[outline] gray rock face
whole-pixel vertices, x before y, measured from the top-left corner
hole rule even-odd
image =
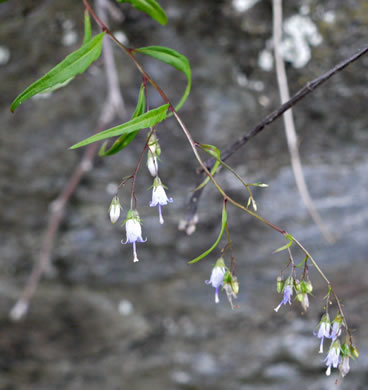
[[[55,199],[81,157],[81,151],[68,151],[68,147],[93,133],[105,93],[105,81],[101,59],[65,88],[44,99],[33,99],[21,105],[13,116],[8,109],[16,95],[78,46],[82,36],[83,2],[36,1],[1,3],[0,8],[1,129],[0,134],[0,245],[1,249],[0,286],[0,388],[9,390],[152,389],[198,389],[257,390],[306,388],[315,390],[367,388],[368,350],[367,318],[368,188],[368,125],[366,113],[368,57],[360,59],[296,106],[294,113],[306,179],[317,208],[337,241],[332,246],[326,243],[308,215],[296,191],[281,120],[273,124],[228,161],[246,180],[267,182],[270,188],[254,190],[260,214],[295,235],[311,252],[339,293],[362,357],[351,364],[352,372],[343,380],[324,376],[323,355],[318,355],[318,341],[312,334],[321,314],[327,288],[311,266],[310,275],[315,289],[308,314],[302,315],[297,302],[273,312],[281,298],[275,291],[275,280],[287,260],[283,253],[275,255],[271,252],[285,243],[282,237],[247,216],[229,207],[229,224],[240,287],[236,310],[232,311],[223,292],[218,305],[214,305],[214,290],[205,284],[220,250],[192,267],[186,263],[213,244],[220,228],[221,198],[209,184],[200,203],[198,229],[190,238],[177,230],[178,221],[185,215],[185,205],[196,182],[197,164],[178,125],[171,118],[160,125],[158,133],[163,151],[159,173],[175,203],[164,207],[165,225],[159,226],[157,210],[149,208],[151,178],[143,167],[137,179],[138,206],[143,222],[143,234],[149,241],[138,245],[139,263],[133,264],[131,247],[119,244],[126,232],[109,222],[107,210],[112,197],[107,188],[133,172],[145,139],[143,131],[125,152],[96,162],[93,170],[85,177],[69,204],[53,253],[53,271],[41,283],[26,320],[15,324],[8,321],[8,313],[38,257],[51,201]],[[222,150],[279,105],[275,74],[261,54],[270,49],[272,18],[270,2],[259,1],[247,10],[247,0],[161,1],[170,18],[165,28],[127,5],[122,6],[126,17],[124,23],[113,25],[113,31],[124,31],[131,47],[161,44],[174,48],[189,57],[193,72],[193,90],[181,113],[196,142],[214,144]],[[366,44],[367,3],[358,0],[300,1],[286,2],[285,21],[298,14],[309,21],[288,38],[288,78],[293,92]],[[142,63],[174,102],[180,98],[186,81],[176,71],[142,56]],[[129,113],[133,111],[141,78],[129,60],[116,48],[120,82]],[[226,171],[217,178],[236,200],[247,202],[242,186]],[[130,195],[129,186],[119,194],[126,213]],[[160,97],[150,90],[150,106],[161,105]],[[301,56],[306,65],[295,68],[292,55]],[[309,25],[313,25],[320,38],[311,38]],[[301,262],[303,256],[295,250],[294,256]]]

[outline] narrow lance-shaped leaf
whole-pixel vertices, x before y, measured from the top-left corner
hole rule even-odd
[[[200,146],[203,150],[216,159],[216,161],[211,170],[211,174],[213,177],[216,173],[218,168],[221,164],[221,159],[220,150],[216,147],[212,145],[206,144],[201,144]],[[201,189],[207,185],[211,177],[207,176],[203,182],[197,187],[193,190],[193,192],[197,191]]]
[[[99,157],[109,156],[115,154],[121,150],[129,145],[137,135],[139,130],[134,132],[120,136],[106,152],[107,141],[103,143],[99,152]],[[144,114],[145,108],[145,87],[142,82],[139,93],[137,105],[135,111],[130,119],[133,119]]]
[[[85,11],[84,20],[84,34],[83,45],[90,41],[91,39],[92,34],[92,30],[90,18],[89,13],[86,9]],[[75,77],[76,76],[72,76],[65,81],[61,83],[55,84],[54,86],[47,88],[41,92],[39,92],[43,94],[45,93],[49,93],[61,88],[62,88],[69,84]]]
[[[84,35],[83,44],[85,44],[91,40],[92,33],[92,29],[90,17],[88,10],[85,10],[84,19]]]
[[[183,95],[178,104],[176,105],[175,110],[178,111],[182,106],[184,104],[190,93],[192,80],[191,79],[191,68],[188,60],[185,56],[174,50],[166,47],[158,46],[150,46],[141,48],[137,49],[134,49],[134,52],[142,53],[143,54],[148,55],[169,65],[184,73],[187,79],[187,85]]]
[[[169,104],[166,104],[155,109],[149,111],[140,116],[133,119],[125,123],[120,125],[101,132],[94,135],[70,147],[70,149],[74,149],[99,141],[105,139],[135,132],[135,131],[151,127],[160,122],[164,120],[167,116],[167,111],[169,107]]]
[[[14,100],[11,106],[11,111],[14,112],[17,107],[26,100],[37,94],[48,91],[55,87],[59,87],[65,85],[72,78],[78,74],[82,73],[101,55],[102,43],[105,32],[99,34],[85,44],[79,49],[70,54],[61,62],[45,75],[31,85]]]
[[[287,249],[293,244],[293,237],[289,234],[287,234],[286,233],[285,238],[289,240],[289,242],[285,245],[275,250],[273,253],[277,253]]]
[[[205,257],[215,249],[218,245],[221,239],[226,227],[227,221],[227,214],[226,205],[224,204],[222,212],[222,224],[220,233],[217,239],[213,245],[206,251],[199,256],[192,260],[187,263],[191,264],[195,263],[197,262]]]
[[[166,25],[166,24],[168,20],[167,16],[165,12],[160,5],[156,0],[117,0],[118,2],[123,3],[129,3],[134,7],[139,10],[147,14],[153,18],[155,20],[162,25]]]

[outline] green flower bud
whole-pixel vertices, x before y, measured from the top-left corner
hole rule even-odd
[[[282,278],[283,277],[279,276],[277,278],[277,292],[280,293],[282,292],[284,283],[283,282]]]
[[[300,281],[299,280],[295,280],[294,287],[295,287],[295,291],[298,293],[300,293],[304,292],[302,288],[302,285]]]
[[[351,355],[355,358],[358,358],[359,356],[359,352],[358,348],[354,345],[351,345],[350,348]]]
[[[313,288],[312,284],[310,280],[307,280],[305,283],[305,292],[309,294],[311,294],[313,290]]]

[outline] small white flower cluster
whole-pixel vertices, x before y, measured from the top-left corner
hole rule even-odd
[[[328,353],[324,360],[327,367],[326,374],[329,377],[332,368],[338,368],[342,377],[346,376],[350,370],[350,358],[357,358],[359,354],[357,347],[353,345],[351,339],[345,329],[346,337],[345,344],[341,344],[339,338],[345,325],[343,317],[339,312],[332,322],[327,311],[323,315],[316,329],[313,333],[320,341],[319,353],[323,353],[323,345],[325,339],[331,339],[331,344]],[[312,293],[313,287],[307,275],[301,282],[291,275],[283,282],[281,275],[277,279],[277,293],[283,293],[283,298],[279,305],[274,309],[277,313],[281,306],[287,303],[291,306],[291,299],[295,290],[296,295],[295,299],[299,301],[305,312],[309,306],[309,300],[308,295]]]
[[[158,167],[157,163],[158,157],[161,153],[160,145],[156,136],[152,134],[148,142],[148,155],[147,166],[149,171],[155,178],[153,183],[152,198],[150,203],[150,207],[158,206],[159,212],[159,218],[160,224],[164,223],[161,207],[169,203],[174,202],[172,198],[167,197],[165,190],[165,187],[158,176]],[[137,255],[136,246],[136,242],[144,242],[148,239],[143,239],[142,236],[141,220],[138,211],[132,208],[128,212],[127,217],[124,222],[126,231],[126,241],[121,240],[122,244],[130,243],[133,244],[133,262],[138,262],[139,260]],[[110,219],[112,223],[116,223],[119,219],[121,210],[123,209],[120,203],[118,196],[114,196],[110,205],[109,210]]]
[[[350,338],[346,334],[346,339],[345,343],[341,345],[339,338],[343,327],[345,327],[343,317],[338,313],[332,323],[328,314],[327,311],[322,317],[318,326],[318,330],[313,333],[321,340],[320,345],[319,353],[323,353],[323,344],[325,338],[331,339],[331,344],[327,355],[324,361],[327,367],[326,374],[328,377],[331,373],[331,368],[338,368],[342,377],[344,377],[350,372],[350,358],[358,358],[359,354],[357,347],[352,345]]]
[[[277,293],[283,293],[283,298],[279,305],[274,309],[277,313],[281,306],[287,303],[291,306],[291,298],[293,293],[295,289],[296,295],[296,299],[300,302],[302,306],[306,312],[309,307],[309,301],[308,294],[311,294],[313,290],[313,286],[309,279],[300,281],[298,279],[294,279],[293,276],[289,276],[284,282],[281,277],[278,277],[277,282]]]
[[[212,285],[215,289],[215,303],[219,303],[219,290],[221,286],[225,291],[230,304],[233,309],[235,307],[232,301],[232,298],[236,298],[239,290],[239,284],[236,277],[226,266],[223,257],[220,257],[217,261],[212,270],[210,280],[206,280],[205,283]]]

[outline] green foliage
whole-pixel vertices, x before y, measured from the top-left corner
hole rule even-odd
[[[221,164],[221,157],[220,150],[216,147],[212,145],[206,144],[201,144],[200,146],[203,150],[216,159],[216,161],[211,170],[211,175],[214,176],[218,168]],[[197,187],[192,191],[197,191],[201,189],[207,185],[211,177],[207,176],[205,180]]]
[[[285,245],[275,250],[273,253],[277,253],[285,250],[289,248],[290,248],[293,243],[293,238],[290,234],[286,234],[285,237],[285,238],[290,241]]]
[[[109,138],[117,136],[129,134],[142,129],[151,127],[160,122],[164,120],[167,116],[167,111],[169,107],[169,104],[165,104],[155,109],[149,111],[125,123],[101,132],[94,135],[70,147],[70,149],[75,149],[98,141]]]
[[[197,262],[205,257],[215,249],[218,245],[221,239],[226,227],[227,223],[227,214],[226,205],[224,204],[222,212],[222,223],[221,230],[217,239],[213,245],[206,251],[199,256],[189,262],[189,264],[192,264]]]
[[[118,2],[123,3],[129,3],[134,7],[139,10],[149,15],[150,16],[155,20],[162,25],[166,25],[166,24],[168,20],[167,16],[165,12],[156,0],[117,0]]]
[[[92,29],[90,17],[88,10],[85,10],[84,19],[84,35],[83,44],[85,44],[91,40],[92,33]]]
[[[181,99],[174,109],[177,111],[180,109],[185,102],[190,92],[192,80],[191,79],[191,68],[188,60],[185,56],[174,50],[166,47],[160,46],[149,46],[147,47],[143,47],[138,49],[134,49],[134,52],[142,53],[143,54],[148,55],[169,65],[184,73],[187,79],[187,85],[183,95]]]
[[[111,147],[111,148],[106,151],[107,142],[104,142],[99,152],[99,157],[109,156],[115,154],[130,144],[138,133],[139,130],[131,133],[124,134],[117,139]],[[137,105],[135,111],[130,119],[133,119],[144,114],[145,108],[145,87],[142,82],[139,93]]]
[[[78,74],[82,73],[101,55],[102,43],[105,33],[103,32],[94,37],[94,38],[81,46],[81,48],[68,55],[67,57],[44,76],[32,84],[18,96],[13,102],[11,106],[11,110],[13,113],[19,105],[36,94],[48,92],[59,88],[67,84]]]

